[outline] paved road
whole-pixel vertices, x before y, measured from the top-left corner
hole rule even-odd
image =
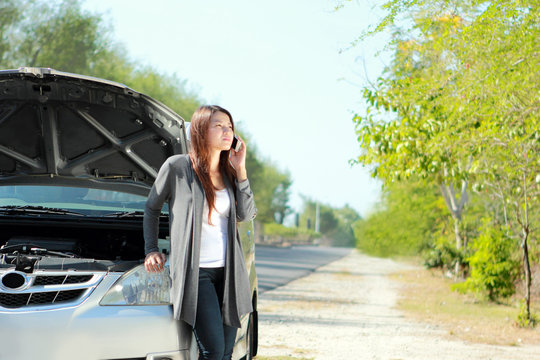
[[[339,248],[308,246],[295,246],[286,248],[263,246],[256,245],[256,267],[259,283],[259,291],[262,292],[284,285],[295,279],[306,276],[319,267],[338,259],[350,253],[351,249],[347,248]]]

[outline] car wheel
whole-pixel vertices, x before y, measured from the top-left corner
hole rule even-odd
[[[247,329],[246,338],[246,353],[245,360],[252,360],[257,353],[258,341],[258,321],[257,312],[255,311],[250,314],[249,321]]]

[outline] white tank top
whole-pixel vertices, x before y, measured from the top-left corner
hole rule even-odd
[[[200,267],[213,268],[225,266],[225,261],[226,247],[228,235],[228,223],[230,204],[231,203],[227,189],[216,190],[215,207],[212,212],[211,219],[211,226],[208,221],[209,208],[207,201],[204,202],[201,237],[200,260]]]

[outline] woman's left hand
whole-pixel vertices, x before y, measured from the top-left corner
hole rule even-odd
[[[230,163],[235,169],[238,181],[243,181],[247,179],[247,173],[245,165],[246,155],[246,145],[242,139],[238,136],[238,141],[242,144],[238,152],[233,149],[230,150]]]

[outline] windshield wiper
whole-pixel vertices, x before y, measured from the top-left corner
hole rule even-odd
[[[122,212],[116,212],[104,215],[104,217],[114,217],[118,218],[131,217],[137,218],[145,216],[143,211],[124,211]],[[168,215],[169,214],[161,213],[160,217],[168,217]]]
[[[110,213],[103,216],[106,217],[114,217],[118,218],[129,217],[139,217],[144,216],[144,212],[142,211],[120,211],[122,212],[118,212]]]
[[[67,215],[82,216],[86,216],[84,214],[64,209],[58,208],[52,208],[40,206],[24,205],[26,206],[15,206],[12,205],[8,206],[0,206],[0,212],[5,213],[18,213],[41,214],[58,214]]]

